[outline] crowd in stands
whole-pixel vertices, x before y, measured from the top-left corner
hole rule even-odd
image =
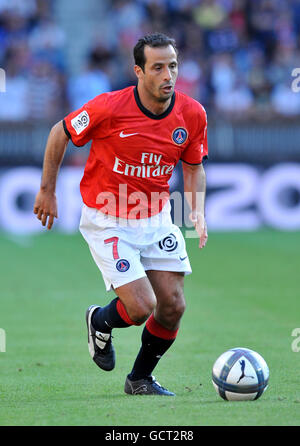
[[[36,0],[0,0],[0,65],[6,72],[6,92],[0,96],[0,119],[5,121],[44,120],[53,119],[60,108],[65,107],[66,97],[65,91],[67,81],[65,75],[65,63],[63,50],[64,40],[64,33],[54,21],[51,9],[51,2]]]
[[[180,60],[177,88],[198,100],[205,106],[210,117],[228,118],[232,119],[271,120],[277,117],[287,119],[300,117],[300,93],[293,92],[291,85],[293,81],[292,72],[295,67],[300,67],[300,0],[104,0],[104,18],[102,5],[101,29],[96,30],[83,64],[86,70],[73,76],[68,67],[68,59],[64,51],[66,36],[64,30],[56,21],[53,6],[54,0],[0,0],[0,66],[6,71],[6,93],[0,95],[0,120],[12,121],[37,120],[57,121],[70,111],[79,107],[89,99],[105,91],[118,89],[137,83],[132,67],[133,62],[132,49],[139,37],[154,31],[163,32],[176,39]]]

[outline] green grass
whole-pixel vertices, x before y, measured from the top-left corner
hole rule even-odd
[[[186,240],[194,273],[185,280],[187,307],[176,342],[157,366],[155,374],[160,383],[176,393],[176,398],[150,397],[134,397],[123,394],[124,378],[130,370],[139,347],[142,326],[114,331],[117,362],[115,370],[109,373],[100,371],[92,361],[88,353],[84,317],[87,306],[93,303],[105,304],[114,296],[105,292],[102,279],[81,236],[65,236],[54,233],[27,238],[0,236],[1,265],[0,327],[5,328],[7,339],[6,353],[0,353],[0,425],[36,425],[159,426],[244,425],[300,425],[299,353],[291,351],[292,329],[300,326],[299,277],[299,256],[300,234],[263,231],[256,233],[211,233],[206,248],[199,252],[196,240]],[[258,351],[264,357],[270,367],[270,382],[267,390],[259,400],[252,402],[225,402],[216,393],[211,383],[211,369],[216,358],[226,349],[241,346]]]

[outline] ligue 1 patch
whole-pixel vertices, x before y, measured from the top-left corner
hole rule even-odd
[[[188,133],[187,135],[187,130],[184,128],[181,127],[177,128],[173,131],[172,138],[175,143],[179,145],[183,144],[187,139]]]
[[[78,136],[89,124],[90,122],[90,120],[88,113],[85,110],[81,112],[81,113],[71,120],[71,124],[72,126],[75,130]]]
[[[121,259],[117,262],[116,267],[119,272],[125,272],[129,269],[130,265],[130,263],[125,259]]]
[[[159,242],[159,248],[165,251],[170,252],[175,251],[178,245],[178,241],[176,239],[175,235],[172,233]]]

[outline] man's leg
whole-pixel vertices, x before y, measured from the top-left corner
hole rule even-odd
[[[86,314],[86,318],[88,330],[88,340],[90,353],[95,363],[102,369],[108,371],[112,370],[115,365],[115,352],[111,340],[111,332],[113,328],[121,328],[128,327],[132,325],[141,325],[149,316],[152,312],[156,304],[156,299],[151,285],[147,277],[143,277],[116,288],[115,291],[119,297],[114,299],[106,306],[102,308],[94,305],[90,306]]]
[[[136,359],[132,370],[127,379],[131,385],[132,389],[127,385],[127,390],[133,393],[135,387],[134,383],[141,384],[143,380],[151,375],[159,360],[171,346],[175,340],[179,327],[181,318],[185,309],[185,302],[183,290],[184,274],[179,272],[157,271],[152,270],[146,272],[156,296],[157,302],[156,307],[150,317],[147,321],[142,334],[142,345]]]
[[[114,328],[121,328],[125,326],[136,325],[141,325],[149,316],[152,312],[156,304],[156,298],[148,278],[146,276],[114,289],[118,297],[112,300],[110,304],[105,307],[98,309],[93,316],[92,321],[94,327],[100,331],[109,333]]]

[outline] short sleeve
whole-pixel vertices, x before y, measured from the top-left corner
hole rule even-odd
[[[207,117],[206,112],[204,108],[200,103],[195,103],[198,105],[194,108],[193,106],[193,113],[190,117],[190,121],[192,124],[189,137],[189,142],[187,146],[183,152],[181,156],[181,160],[189,164],[201,164],[204,160],[208,158],[207,131]]]
[[[63,119],[63,126],[66,134],[72,141],[75,145],[81,147],[96,137],[96,132],[103,126],[104,126],[109,117],[109,108],[107,105],[108,100],[107,93],[104,93],[91,100],[85,104],[79,109],[72,112]]]

